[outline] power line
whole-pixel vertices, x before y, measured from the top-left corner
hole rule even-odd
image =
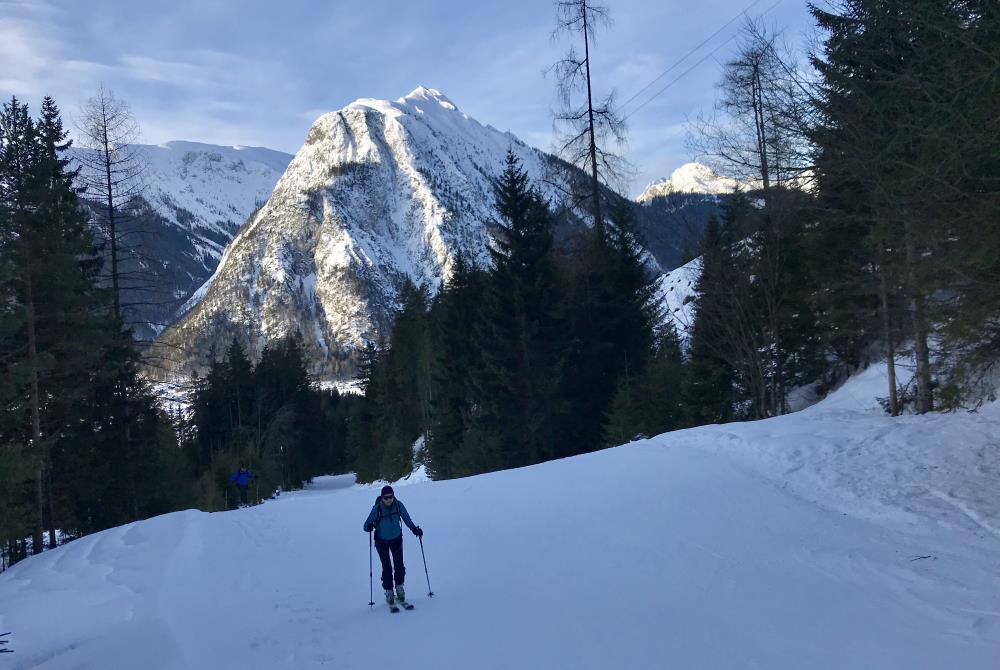
[[[623,108],[678,66],[712,40],[734,22],[744,15],[763,0],[755,0],[742,10],[707,38],[689,51],[682,57],[657,76],[620,106]]]
[[[681,79],[699,66],[728,44],[735,39],[736,35],[734,34],[678,76],[672,80],[648,99],[626,115],[622,120],[625,121],[643,108],[676,83]]]
[[[626,115],[622,121],[626,121],[636,113],[655,99],[704,62],[710,58],[716,53],[735,39],[739,33],[735,33],[694,64],[655,93],[645,101]],[[766,15],[779,5],[784,0],[777,0],[757,17],[758,20]]]

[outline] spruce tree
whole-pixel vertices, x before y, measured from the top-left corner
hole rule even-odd
[[[306,427],[315,417],[307,416],[312,383],[308,372],[300,333],[296,332],[266,346],[254,371],[254,385],[259,395],[259,406],[263,408],[263,415],[259,420],[262,430],[260,449],[261,469],[282,489],[297,489],[314,474],[308,470],[309,452],[313,446],[306,443]]]
[[[230,396],[230,422],[233,433],[240,436],[252,427],[247,423],[253,407],[253,383],[252,378],[253,366],[240,342],[234,337],[226,354],[225,363],[226,381]]]
[[[597,449],[604,443],[607,417],[613,399],[619,386],[641,375],[653,350],[655,325],[660,317],[655,301],[655,276],[646,265],[628,204],[618,198],[611,209],[613,223],[602,231],[590,230],[585,233],[581,253],[570,261],[570,293],[566,307],[569,330],[572,335],[564,387],[568,419],[561,432],[565,436],[563,456]]]
[[[382,458],[380,466],[382,477],[392,481],[412,471],[413,460],[412,445],[425,432],[428,422],[430,389],[428,311],[427,291],[406,280],[400,294],[401,310],[397,313],[390,335],[390,347],[386,350],[384,378],[385,389],[376,411],[376,438],[382,445]]]
[[[934,407],[930,348],[932,324],[977,324],[949,343],[961,355],[962,341],[979,341],[995,319],[995,298],[985,311],[976,311],[965,297],[996,295],[996,266],[980,275],[984,239],[996,239],[995,216],[983,215],[996,207],[998,187],[994,176],[1000,132],[996,119],[997,3],[943,3],[936,0],[902,1],[851,0],[835,4],[830,10],[812,9],[818,24],[826,33],[822,54],[813,60],[823,87],[817,106],[821,118],[813,137],[817,150],[817,178],[826,209],[834,218],[844,212],[868,226],[867,261],[880,274],[868,284],[877,287],[887,340],[893,340],[893,303],[906,305],[905,317],[894,325],[905,325],[916,362],[916,410],[923,413]],[[962,317],[977,313],[970,323]]]
[[[44,439],[43,467],[45,510],[50,544],[54,544],[57,524],[68,534],[72,531],[73,519],[60,510],[60,504],[71,499],[70,489],[59,490],[61,481],[73,486],[64,461],[71,445],[86,437],[73,435],[87,418],[86,410],[93,396],[104,353],[115,342],[115,334],[109,327],[105,317],[109,294],[96,283],[100,267],[89,226],[78,199],[77,174],[64,154],[70,147],[57,104],[50,98],[44,98],[36,125],[37,152],[32,173],[31,197],[33,212],[28,229],[23,231],[24,253],[33,255],[33,260],[21,262],[25,272],[37,271],[35,277],[30,279],[34,303],[36,351],[45,353],[40,358],[39,380],[45,394],[43,431]]]
[[[535,463],[555,455],[557,418],[562,410],[559,395],[562,385],[565,330],[557,310],[561,299],[552,247],[551,215],[543,199],[530,185],[528,177],[513,152],[508,152],[504,171],[496,184],[496,207],[499,217],[490,253],[492,265],[487,278],[482,315],[477,332],[478,345],[483,365],[473,373],[477,410],[466,448],[466,467],[480,472]]]
[[[636,375],[624,374],[620,377],[609,415],[605,433],[605,443],[610,447],[641,437],[649,437],[680,428],[687,418],[684,393],[686,377],[680,339],[673,325],[668,323],[662,329],[653,355],[643,370]]]
[[[23,392],[28,380],[26,367],[18,365],[21,358],[16,335],[23,329],[24,309],[19,303],[13,282],[14,268],[6,245],[0,244],[0,570],[23,558],[18,542],[32,533],[32,517],[30,499],[23,494],[23,483],[30,480],[33,470],[30,455],[20,438],[23,433],[23,419],[26,414],[26,400]],[[0,231],[8,229],[9,220],[0,204]]]
[[[362,482],[370,482],[379,479],[379,465],[381,461],[381,449],[374,436],[376,410],[381,404],[384,391],[383,376],[382,350],[369,340],[361,353],[358,381],[364,395],[362,402],[355,405],[347,416],[347,432],[346,441],[347,459],[352,465],[358,480]]]
[[[717,324],[729,316],[729,302],[725,295],[733,288],[733,260],[729,241],[717,219],[713,216],[706,227],[702,249],[700,274],[695,287],[696,299],[693,322],[689,336],[688,369],[684,397],[688,424],[698,425],[728,421],[735,417],[736,394],[734,388],[736,373],[726,354],[729,346],[724,329]]]
[[[96,286],[95,279],[99,266],[74,183],[75,176],[63,154],[69,146],[56,104],[48,98],[43,101],[41,119],[32,122],[25,106],[13,100],[2,113],[3,147],[0,163],[10,235],[3,242],[12,266],[12,287],[24,309],[23,327],[14,337],[16,353],[10,371],[15,378],[23,370],[27,403],[23,439],[30,447],[36,470],[32,491],[34,518],[33,549],[42,550],[42,529],[47,526],[50,544],[54,543],[56,526],[71,535],[77,527],[91,527],[71,510],[87,507],[80,497],[93,492],[90,450],[107,432],[94,437],[93,428],[107,418],[93,415],[108,370],[118,370],[116,360],[130,355],[131,345],[122,341],[107,323],[108,294]],[[136,495],[131,495],[129,519],[138,518]],[[126,412],[108,412],[121,422]],[[127,451],[117,454],[127,461],[133,452]],[[141,405],[136,392],[129,396]],[[111,457],[109,463],[124,464]],[[124,484],[122,490],[135,490]]]
[[[660,308],[656,301],[656,276],[644,260],[643,246],[635,225],[631,205],[623,199],[617,199],[611,211],[615,225],[607,230],[608,277],[602,285],[607,306],[603,317],[614,325],[610,335],[619,359],[619,370],[630,369],[634,372],[640,372],[653,351],[655,338],[654,331],[661,318]]]
[[[479,367],[479,357],[474,338],[469,335],[477,330],[483,291],[483,274],[460,253],[455,258],[450,278],[436,298],[431,310],[431,321],[434,325],[431,349],[434,353],[432,372],[433,398],[427,441],[430,474],[437,479],[451,478],[460,474],[454,458],[461,451],[471,426],[471,418],[474,408],[474,390],[470,380],[474,370]]]

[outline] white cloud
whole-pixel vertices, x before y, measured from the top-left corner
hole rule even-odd
[[[0,2],[0,80],[0,95],[16,94],[36,109],[42,95],[53,95],[70,124],[75,111],[102,83],[131,104],[146,141],[161,142],[173,139],[193,139],[218,143],[269,144],[275,137],[261,138],[261,127],[268,127],[268,115],[297,104],[295,79],[276,65],[212,49],[197,49],[176,53],[140,53],[138,43],[120,42],[124,50],[100,55],[86,52],[79,42],[84,26],[72,31],[65,26],[66,15],[51,4],[4,1]],[[297,142],[304,129],[286,133]],[[270,101],[270,107],[262,108],[262,100]],[[294,118],[295,112],[289,108],[287,118]]]

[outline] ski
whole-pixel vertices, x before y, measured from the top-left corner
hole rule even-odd
[[[403,609],[408,610],[412,610],[414,609],[414,605],[404,601],[405,602],[400,602],[399,604]]]
[[[391,613],[396,613],[400,612],[400,608],[394,605],[389,605],[389,609]]]

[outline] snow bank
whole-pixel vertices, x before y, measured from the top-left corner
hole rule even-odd
[[[1000,536],[1000,497],[996,493],[1000,475],[1000,404],[994,403],[973,414],[892,417],[824,407],[822,403],[801,412],[763,421],[713,426],[652,438],[653,443],[667,448],[680,444],[722,454],[805,500],[852,516],[882,523],[901,523],[933,533],[942,524]],[[926,526],[927,519],[934,519],[934,525]]]
[[[975,414],[892,417],[843,408],[834,396],[807,411],[760,422],[701,427],[561,461],[458,480],[414,484],[398,491],[414,518],[427,532],[424,542],[434,599],[429,599],[418,544],[406,533],[407,591],[417,610],[390,615],[383,605],[369,611],[367,539],[361,527],[372,501],[371,488],[356,486],[352,476],[318,478],[311,488],[260,506],[226,513],[180,512],[99,533],[25,561],[0,576],[0,630],[12,630],[9,668],[359,668],[394,663],[410,668],[619,668],[643,667],[803,669],[877,668],[995,670],[1000,653],[1000,520],[996,490],[1000,436],[1000,406],[991,404]],[[857,378],[845,386],[861,399],[865,379]]]

